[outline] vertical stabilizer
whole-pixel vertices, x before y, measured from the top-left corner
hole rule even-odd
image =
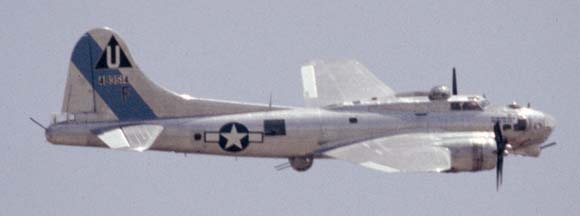
[[[133,61],[126,45],[119,36],[107,28],[92,29],[80,38],[75,46],[72,54],[62,111],[68,114],[73,114],[77,120],[93,121],[106,120],[140,120],[156,118],[156,114],[138,91],[138,86],[143,87],[148,85],[142,73]]]
[[[83,35],[74,47],[71,58],[62,109],[69,121],[121,121],[144,120],[169,117],[201,116],[263,111],[268,110],[268,105],[249,104],[196,98],[186,95],[180,95],[160,87],[148,79],[139,68],[132,57],[126,44],[121,37],[110,29],[105,27],[91,30]]]

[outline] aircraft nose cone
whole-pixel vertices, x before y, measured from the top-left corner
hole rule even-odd
[[[545,123],[546,127],[550,129],[551,130],[553,130],[556,126],[556,121],[554,117],[548,114],[545,114]]]

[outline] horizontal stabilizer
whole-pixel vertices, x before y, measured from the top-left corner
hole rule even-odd
[[[126,149],[138,151],[143,151],[149,149],[163,130],[163,126],[155,125],[132,125],[130,126],[118,127],[101,133],[97,135],[99,139],[112,149]]]

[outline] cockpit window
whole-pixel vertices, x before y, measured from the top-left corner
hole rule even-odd
[[[485,98],[479,98],[479,103],[481,108],[485,108],[489,105],[489,101]]]
[[[528,123],[529,122],[525,119],[518,119],[516,124],[514,124],[514,130],[518,131],[522,131],[526,130]]]
[[[463,104],[463,110],[482,110],[482,109],[476,101],[468,101]]]
[[[469,101],[465,102],[454,102],[450,103],[450,106],[451,110],[456,111],[464,110],[465,111],[479,111],[483,110],[481,104],[476,101]]]

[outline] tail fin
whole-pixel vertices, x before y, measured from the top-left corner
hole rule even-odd
[[[81,37],[75,46],[72,54],[66,86],[62,112],[75,117],[71,120],[80,121],[145,120],[163,117],[175,117],[237,113],[268,110],[267,105],[254,105],[223,101],[209,100],[200,99],[174,93],[156,85],[143,74],[131,56],[125,42],[114,32],[108,28],[98,28],[89,31]]]

